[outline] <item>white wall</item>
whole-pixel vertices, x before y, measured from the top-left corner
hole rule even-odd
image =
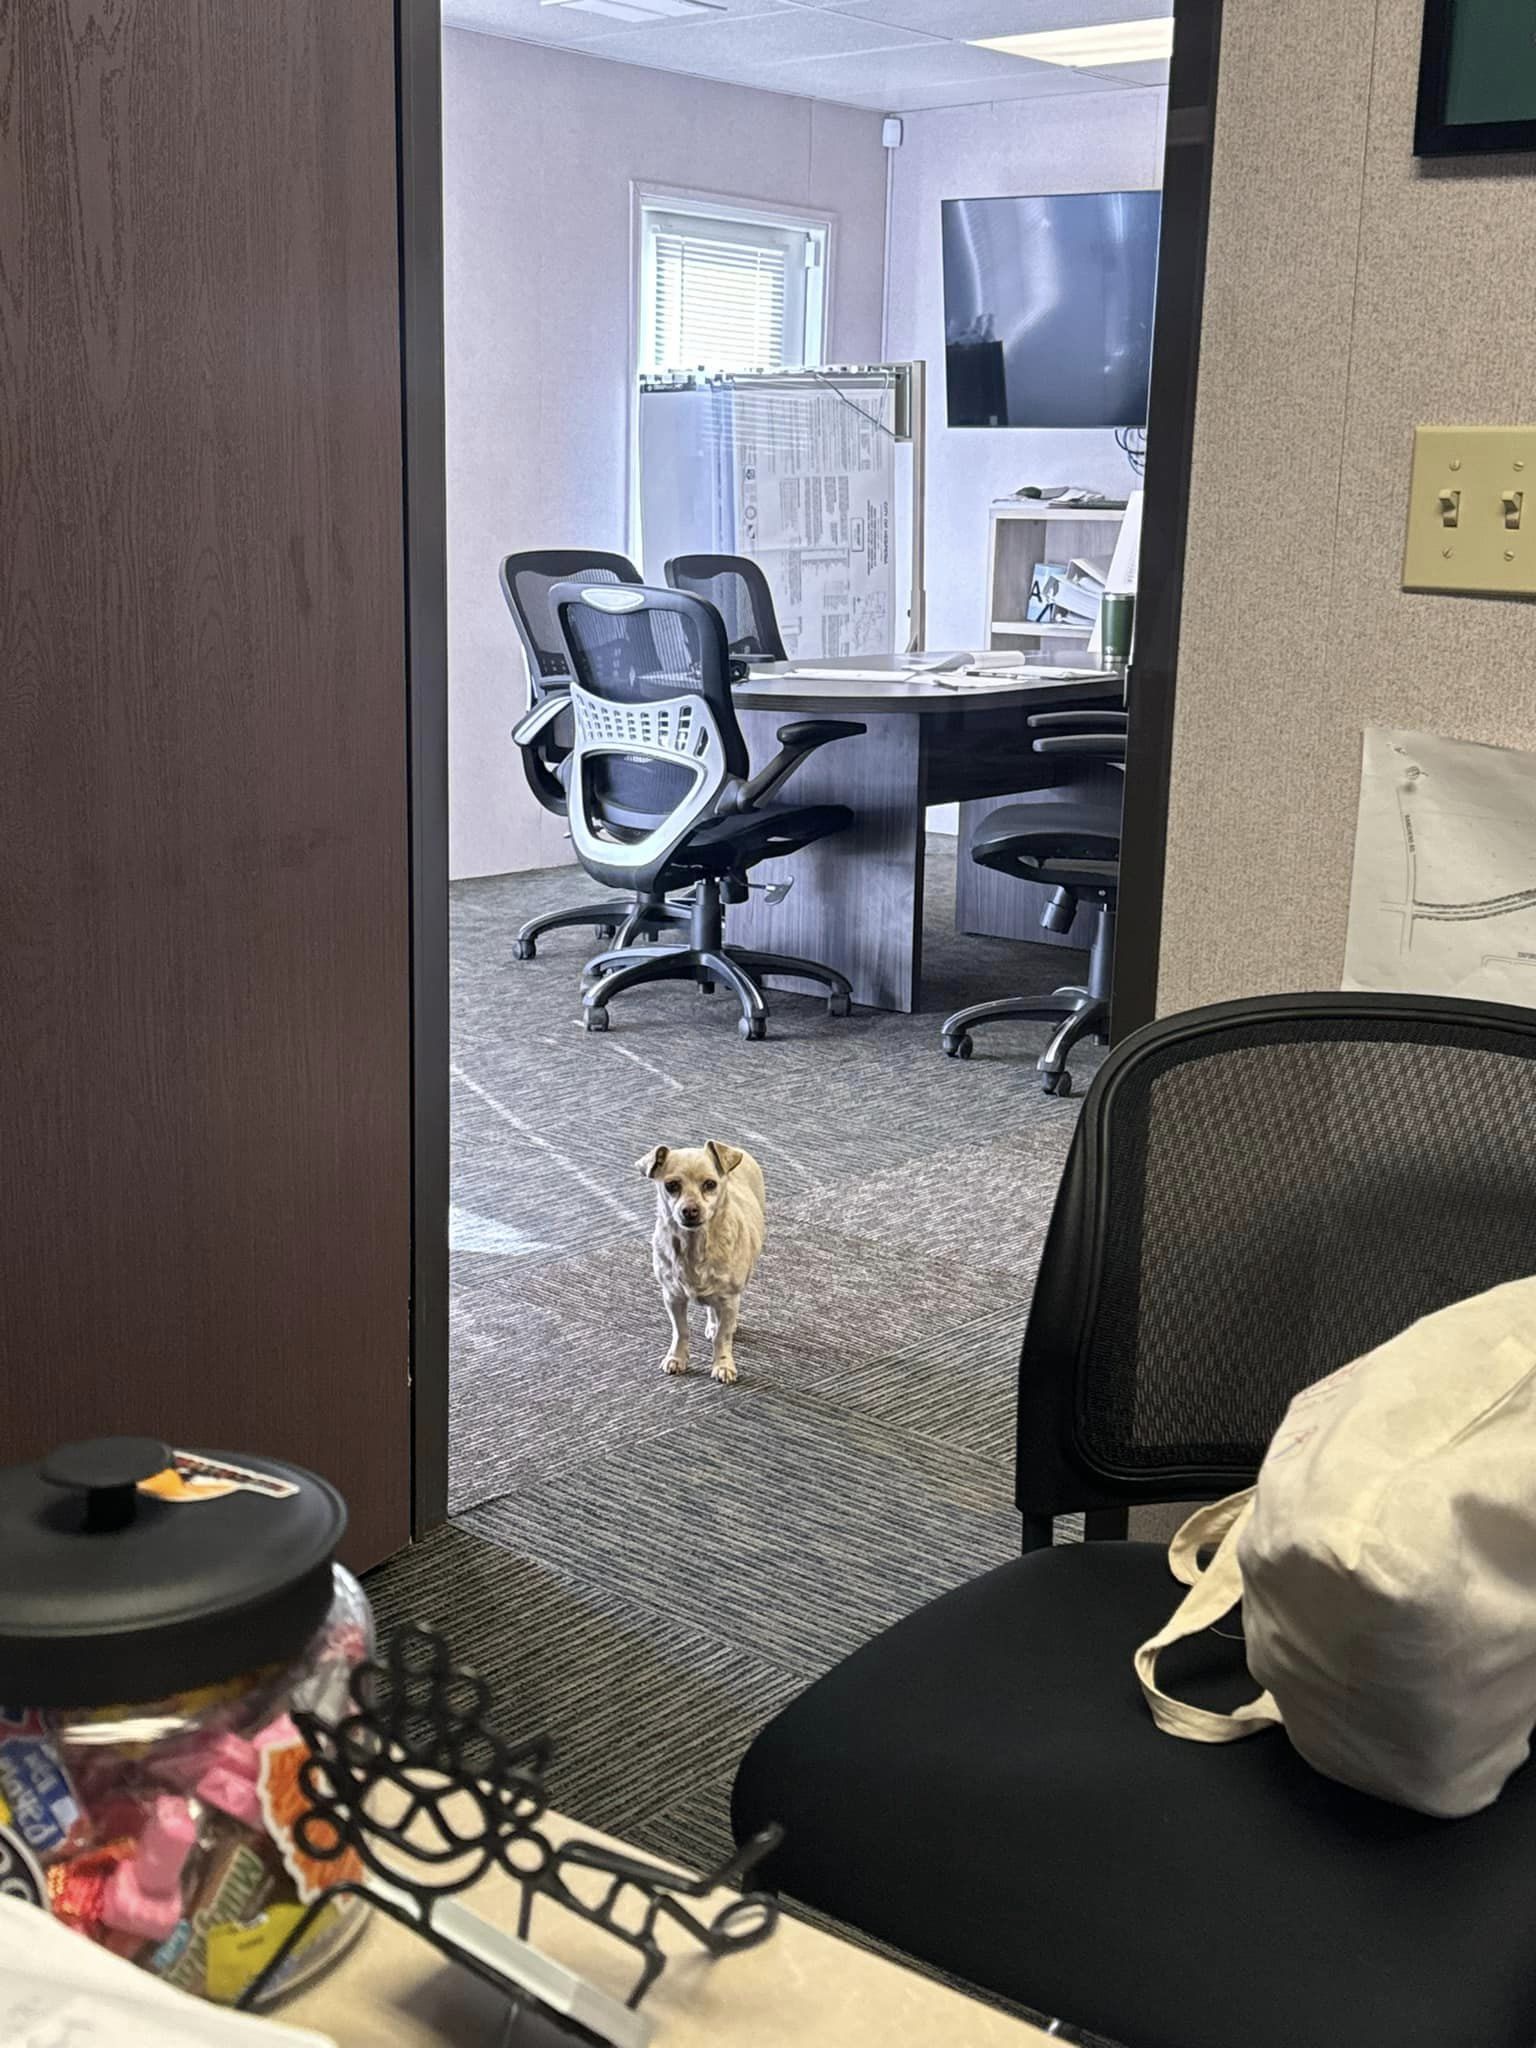
[[[527,791],[508,732],[525,699],[522,663],[496,580],[503,554],[533,546],[625,547],[631,284],[631,181],[825,212],[835,222],[828,358],[839,362],[880,357],[886,172],[878,115],[656,71],[471,32],[445,30],[443,50],[449,576],[450,872],[457,877],[513,871],[570,860],[563,824],[540,810]]]
[[[948,429],[945,424],[941,203],[943,199],[1154,187],[1161,182],[1165,91],[1148,87],[910,113],[892,166],[889,306],[884,355],[889,359],[925,358],[930,366],[928,405],[929,461],[927,528],[928,645],[935,647],[985,646],[988,503],[1026,483],[1081,483],[1121,494],[1135,481],[1110,431]]]

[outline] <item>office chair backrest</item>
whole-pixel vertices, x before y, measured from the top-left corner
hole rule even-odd
[[[700,554],[675,557],[667,562],[665,572],[668,585],[710,601],[723,615],[731,654],[741,658],[774,661],[787,660],[769,585],[761,567],[750,558],[733,555]]]
[[[500,567],[501,588],[526,654],[530,679],[530,704],[540,701],[551,686],[563,689],[569,684],[570,662],[550,598],[557,584],[567,581],[638,585],[642,580],[636,567],[623,555],[591,550],[534,550],[507,555]]]
[[[1168,1017],[1134,1034],[1106,1060],[1085,1098],[1046,1244],[1021,1356],[1017,1495],[1025,1515],[1224,1493],[1250,1483],[1291,1396],[1435,1309],[1536,1269],[1536,1012],[1445,998],[1351,993],[1266,997]]]
[[[731,700],[725,627],[715,607],[686,593],[640,586],[617,589],[567,583],[556,587],[552,600],[574,664],[571,695],[576,737],[568,787],[573,844],[588,871],[616,886],[648,887],[688,832],[707,818],[729,779],[747,777],[750,760]]]

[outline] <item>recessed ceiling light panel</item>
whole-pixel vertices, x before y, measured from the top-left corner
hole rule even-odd
[[[1174,22],[1167,17],[978,39],[974,45],[1006,54],[1071,68],[1086,69],[1168,59],[1172,52]]]

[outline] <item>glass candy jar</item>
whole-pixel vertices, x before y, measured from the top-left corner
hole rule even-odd
[[[293,1824],[305,1806],[297,1775],[308,1752],[291,1717],[302,1709],[332,1720],[347,1710],[352,1669],[372,1652],[372,1619],[362,1588],[333,1558],[347,1519],[341,1496],[315,1475],[265,1459],[172,1451],[156,1440],[115,1438],[64,1447],[37,1465],[0,1470],[0,1701],[0,1781],[0,1892],[31,1900],[92,1940],[189,1992],[232,2003],[269,1959],[315,1892],[353,1872],[345,1862],[316,1865],[296,1843]],[[345,1899],[322,1915],[275,1990],[288,1991],[333,1959],[360,1928],[361,1903]]]

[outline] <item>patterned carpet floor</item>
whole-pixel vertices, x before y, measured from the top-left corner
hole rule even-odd
[[[959,1003],[1053,987],[1081,972],[1081,957],[1055,948],[957,937],[952,928],[954,840],[934,839],[930,850],[924,1014],[827,1017],[819,1001],[775,992],[768,1040],[742,1042],[733,1000],[672,985],[621,996],[605,1036],[580,1031],[578,972],[592,944],[582,930],[554,935],[530,964],[514,961],[511,940],[524,917],[584,896],[574,869],[462,883],[453,888],[453,1289],[451,1525],[372,1576],[370,1589],[384,1626],[414,1617],[441,1628],[494,1685],[509,1731],[547,1729],[557,1744],[551,1792],[570,1815],[698,1866],[725,1849],[727,1793],[738,1759],[758,1728],[817,1675],[893,1619],[1018,1551],[1011,1487],[1014,1377],[1028,1294],[1078,1105],[1041,1095],[1033,1075],[1043,1027],[995,1026],[964,1065],[941,1056],[937,1023]],[[659,1372],[668,1329],[648,1263],[653,1192],[635,1165],[652,1143],[698,1143],[712,1136],[748,1147],[765,1167],[769,1240],[736,1339],[740,1383],[722,1388],[699,1369],[679,1380]],[[1073,1060],[1084,1082],[1100,1054],[1090,1048]]]

